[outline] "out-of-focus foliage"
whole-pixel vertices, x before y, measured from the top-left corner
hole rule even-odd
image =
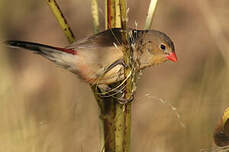
[[[175,43],[177,55],[179,60],[176,64],[170,63],[145,70],[144,74],[139,81],[136,101],[133,106],[132,152],[147,151],[175,152],[179,151],[192,152],[207,148],[214,147],[212,135],[215,127],[224,109],[228,106],[229,96],[229,78],[228,69],[216,43],[217,38],[213,38],[209,31],[206,21],[200,10],[202,6],[196,1],[189,1],[168,0],[159,1],[152,28],[165,32],[172,37]],[[70,152],[77,151],[99,151],[99,131],[97,113],[97,106],[92,93],[88,85],[69,72],[61,69],[43,58],[23,50],[6,49],[1,44],[0,60],[0,151],[9,152],[59,152],[66,151]],[[14,1],[0,0],[0,41],[11,39],[27,40],[60,46],[64,46],[68,43],[45,2],[26,0]],[[63,11],[78,39],[93,33],[93,28],[89,0],[82,1],[73,0],[69,1],[59,1]],[[130,27],[136,27],[135,20],[138,24],[138,28],[143,28],[150,0],[140,1],[128,1]],[[227,0],[214,1],[209,4],[211,13],[217,16],[216,22],[220,23],[223,33],[228,38],[229,13]],[[101,10],[100,16],[102,23],[104,15]],[[155,99],[162,98],[166,104]],[[176,107],[176,111],[171,108],[170,104]],[[176,112],[180,113],[180,119],[177,118]],[[185,124],[186,128],[182,127],[181,122]],[[99,7],[103,10],[103,3]]]

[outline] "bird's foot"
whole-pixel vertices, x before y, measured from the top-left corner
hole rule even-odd
[[[127,68],[127,65],[125,64],[123,59],[119,59],[117,60],[110,65],[106,68],[105,73],[109,72],[111,70],[118,65],[121,65],[125,68]]]
[[[126,99],[123,97],[118,98],[119,105],[120,104],[128,104],[132,102],[133,102],[134,98],[134,95],[131,95],[129,99]]]

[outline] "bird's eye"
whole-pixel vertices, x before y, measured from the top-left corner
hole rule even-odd
[[[161,44],[160,47],[163,51],[167,48],[166,47],[164,44]]]

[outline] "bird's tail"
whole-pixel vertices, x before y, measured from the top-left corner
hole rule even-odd
[[[38,54],[54,62],[59,65],[64,66],[65,68],[74,68],[72,67],[74,64],[74,55],[76,55],[77,54],[75,50],[71,49],[55,47],[47,45],[37,43],[22,41],[13,40],[9,40],[5,42],[7,45],[7,46],[15,48],[23,48],[32,51],[37,54]],[[72,69],[68,69],[70,70]]]

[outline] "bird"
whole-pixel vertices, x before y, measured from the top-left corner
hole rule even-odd
[[[128,43],[131,47],[133,51],[133,58],[137,65],[136,70],[139,71],[151,66],[157,65],[163,63],[167,61],[171,61],[176,62],[177,58],[173,41],[169,38],[166,34],[156,30],[143,30],[131,29],[125,30],[121,28],[112,28],[87,37],[77,41],[68,46],[64,47],[58,47],[42,44],[31,42],[15,40],[9,40],[5,41],[5,44],[10,47],[17,48],[21,48],[29,50],[37,54],[42,56],[67,70],[68,70],[77,75],[86,82],[92,85],[97,84],[103,84],[108,85],[120,81],[124,79],[124,70],[126,66],[123,60],[123,49],[127,47],[127,44],[124,43],[122,39],[122,35],[125,31],[129,36]]]

